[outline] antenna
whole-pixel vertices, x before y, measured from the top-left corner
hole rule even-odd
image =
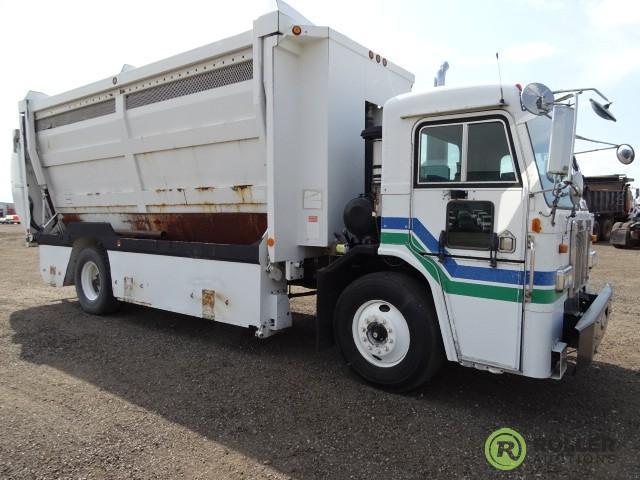
[[[500,92],[501,96],[500,100],[500,104],[505,104],[502,85],[501,71],[499,58],[499,54],[497,51],[495,55],[497,63],[499,78]]]

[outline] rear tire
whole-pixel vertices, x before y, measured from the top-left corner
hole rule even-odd
[[[112,290],[110,271],[108,259],[106,252],[102,249],[97,247],[88,247],[81,251],[76,262],[75,281],[75,286],[77,294],[81,307],[85,312],[96,315],[102,315],[114,312],[119,307],[120,303],[113,295]]]
[[[366,275],[356,280],[347,287],[338,299],[334,316],[334,333],[336,341],[347,363],[356,373],[369,382],[387,390],[402,392],[413,390],[431,379],[442,365],[444,358],[442,340],[432,300],[425,286],[408,275],[395,272],[379,272]]]
[[[613,223],[611,219],[606,219],[602,221],[600,239],[603,241],[609,241],[612,229]]]

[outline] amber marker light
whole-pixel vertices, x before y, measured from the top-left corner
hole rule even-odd
[[[568,253],[569,249],[569,245],[568,244],[560,243],[558,249],[559,253],[563,254],[564,253]]]
[[[270,236],[267,240],[267,246],[269,247],[273,247],[275,244],[275,239],[271,237]]]
[[[531,223],[531,230],[536,233],[540,233],[542,231],[541,220],[538,218],[534,218]]]
[[[298,34],[299,36],[302,32],[302,28],[298,25],[296,25],[292,27],[292,33],[297,36]]]

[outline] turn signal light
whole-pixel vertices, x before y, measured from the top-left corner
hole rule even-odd
[[[536,233],[540,233],[542,231],[541,220],[538,218],[534,218],[531,223],[531,230]]]
[[[592,243],[596,243],[598,240],[598,235],[594,234],[592,234],[591,237],[591,241]]]
[[[560,244],[558,249],[559,253],[563,254],[564,253],[568,253],[569,249],[569,245],[567,244],[562,243]]]

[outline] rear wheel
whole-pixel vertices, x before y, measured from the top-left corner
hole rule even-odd
[[[604,219],[601,224],[600,240],[604,241],[609,241],[613,224],[613,223],[611,219]]]
[[[97,315],[107,314],[116,310],[119,306],[119,302],[113,295],[112,291],[110,271],[107,254],[104,250],[97,247],[88,247],[81,251],[76,262],[75,281],[76,292],[82,308],[85,312]]]
[[[353,370],[366,380],[383,388],[396,391],[409,391],[428,381],[442,365],[444,357],[440,333],[433,305],[424,285],[406,275],[394,272],[380,272],[367,275],[356,280],[345,289],[337,302],[334,319],[334,332],[337,343],[346,361]]]

